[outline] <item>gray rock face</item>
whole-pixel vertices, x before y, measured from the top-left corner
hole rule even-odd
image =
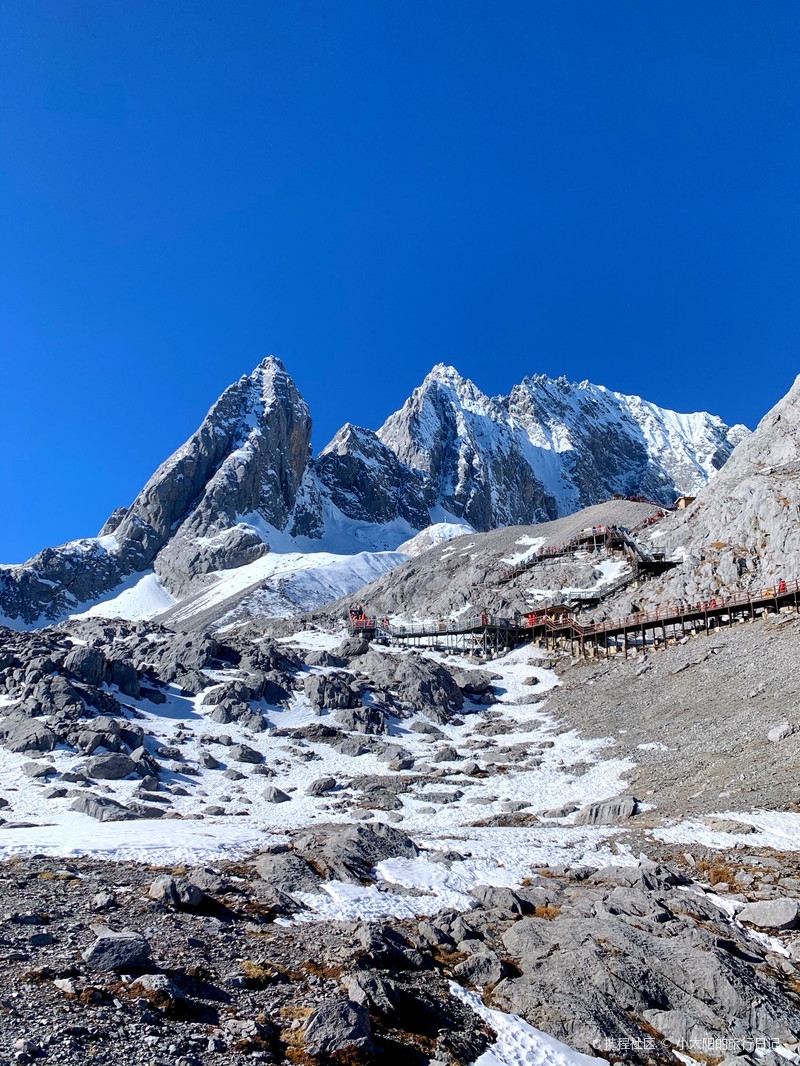
[[[337,711],[335,715],[335,721],[348,731],[362,733],[366,735],[380,735],[389,733],[389,727],[385,713],[379,706],[362,706]]]
[[[202,904],[204,897],[202,890],[186,878],[175,878],[168,875],[164,875],[157,878],[150,887],[149,894],[150,898],[164,905],[179,908],[197,908]]]
[[[72,810],[86,814],[101,822],[131,820],[134,816],[134,812],[113,800],[106,797],[100,797],[90,794],[76,798],[71,805]]]
[[[77,647],[67,655],[64,661],[64,669],[72,675],[92,685],[99,685],[104,679],[108,670],[108,664],[102,653],[96,649],[89,647]]]
[[[322,879],[303,857],[292,852],[284,852],[276,854],[266,854],[258,857],[253,865],[261,878],[279,891],[289,893],[300,891],[305,892],[317,892]]]
[[[795,1007],[772,996],[761,975],[748,967],[746,945],[733,946],[731,940],[696,926],[690,930],[680,918],[681,893],[670,896],[668,885],[652,891],[642,887],[617,887],[603,902],[595,901],[591,915],[569,907],[554,920],[523,917],[502,934],[504,946],[521,971],[521,977],[503,979],[492,992],[496,1006],[518,1014],[580,1051],[591,1053],[607,1039],[616,1040],[637,1037],[637,1017],[671,1041],[714,1039],[723,1033],[755,1030],[779,1041],[786,1040],[800,1019]],[[719,913],[707,912],[708,922],[718,921]]]
[[[646,496],[668,504],[679,494],[696,492],[723,463],[748,430],[740,426],[730,428],[713,415],[698,414],[676,434],[674,415],[636,397],[628,397],[585,382],[577,384],[540,375],[527,378],[506,397],[489,398],[450,367],[438,365],[399,412],[391,416],[377,434],[408,466],[425,472],[435,482],[437,501],[453,514],[466,519],[477,530],[542,521],[594,504],[616,493]]]
[[[328,877],[356,884],[369,880],[372,868],[379,862],[394,857],[416,858],[418,851],[412,840],[404,833],[380,822],[373,825],[344,825],[321,826],[295,840],[295,851]]]
[[[242,744],[232,746],[229,750],[230,758],[240,763],[259,764],[263,762],[263,755],[258,751],[247,745]]]
[[[12,752],[43,751],[50,751],[54,749],[57,742],[56,734],[42,723],[34,719],[7,717],[0,727],[0,734],[4,735],[5,746]]]
[[[328,499],[348,518],[381,524],[403,519],[414,529],[422,529],[430,523],[429,509],[437,503],[434,483],[422,471],[405,464],[374,432],[347,423],[324,449],[314,463],[314,471]]]
[[[797,514],[800,496],[796,472],[800,463],[800,377],[784,398],[762,419],[754,433],[743,439],[716,478],[698,492],[696,501],[664,522],[658,545],[669,551],[682,550],[686,560],[666,584],[667,595],[692,601],[732,589],[750,588],[759,590],[773,585],[782,578],[788,581],[800,578],[800,526],[789,517]]]
[[[138,933],[128,931],[118,932],[109,929],[98,932],[96,941],[83,953],[83,958],[89,966],[96,970],[118,972],[138,969],[148,965],[150,957],[150,947],[145,937]]]
[[[455,966],[454,973],[459,980],[469,985],[483,987],[495,984],[501,980],[504,975],[505,969],[502,962],[494,952],[487,950],[483,950],[471,956]]]
[[[774,743],[778,743],[792,735],[797,731],[797,727],[786,719],[772,728],[768,733],[768,740]]]
[[[310,1053],[314,1055],[329,1055],[333,1053],[364,1051],[371,1047],[371,1026],[368,1012],[364,1006],[350,1000],[329,1000],[321,1003],[309,1018],[305,1033],[305,1042]]]
[[[86,765],[86,772],[89,777],[100,780],[119,780],[137,771],[137,764],[128,756],[123,753],[112,753],[91,758]]]
[[[434,482],[436,499],[450,513],[464,519],[478,531],[522,521],[544,520],[557,514],[557,500],[548,494],[526,457],[524,438],[508,426],[506,411],[451,368],[440,365],[433,370],[400,411],[390,417],[378,433],[381,440],[392,449],[406,466],[423,471]]]
[[[116,512],[103,539],[82,540],[42,552],[23,565],[0,570],[0,611],[26,622],[53,619],[115,587],[124,576],[155,566],[161,580],[177,594],[185,590],[192,579],[218,568],[236,566],[252,561],[269,550],[252,525],[239,522],[238,515],[252,515],[282,530],[288,523],[309,457],[311,425],[308,408],[279,361],[271,357],[226,390],[211,409],[196,433],[155,472],[126,513]]]
[[[800,912],[797,900],[789,898],[781,899],[756,901],[748,904],[737,914],[738,920],[755,926],[760,929],[781,930],[797,928]]]
[[[445,722],[452,716],[453,712],[462,709],[464,702],[463,693],[449,672],[443,667],[429,659],[419,656],[412,657],[371,651],[358,661],[358,670],[366,674],[375,687],[391,691],[400,703],[407,704],[412,712],[420,712],[436,721]]]
[[[351,686],[351,677],[343,673],[330,673],[326,674],[314,674],[305,678],[303,683],[305,692],[314,707],[321,708],[347,708],[356,706],[359,701],[356,693]]]
[[[588,805],[579,812],[575,820],[575,824],[582,825],[599,825],[612,824],[631,817],[636,813],[638,801],[633,796],[623,796],[597,802]]]
[[[327,776],[314,780],[308,787],[306,791],[309,796],[321,796],[332,790],[336,787],[336,779],[332,777]]]

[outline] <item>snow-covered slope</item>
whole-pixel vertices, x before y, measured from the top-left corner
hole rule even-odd
[[[398,551],[409,557],[415,557],[423,554],[435,546],[475,532],[471,526],[463,523],[439,522],[426,528],[409,540],[398,546]]]

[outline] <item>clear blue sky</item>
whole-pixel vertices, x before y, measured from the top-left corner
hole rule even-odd
[[[534,372],[588,379],[682,410],[706,409],[751,426],[786,391],[798,369],[800,5],[790,0],[590,0],[322,2],[243,0],[10,0],[0,6],[2,399],[0,560],[19,561],[46,545],[95,532],[114,506],[129,502],[158,463],[190,434],[220,391],[270,352],[280,356],[312,406],[317,448],[347,419],[376,429],[437,361],[451,362],[491,395]]]

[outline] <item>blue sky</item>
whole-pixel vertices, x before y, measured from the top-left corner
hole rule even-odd
[[[799,223],[800,6],[787,2],[621,0],[330,2],[163,0],[20,0],[0,6],[0,206],[1,486],[0,560],[20,561],[45,545],[94,533],[113,507],[130,501],[154,468],[191,433],[220,391],[270,352],[280,355],[311,405],[318,448],[347,420],[376,428],[438,361],[450,362],[492,395],[535,371],[591,380],[682,410],[706,409],[751,426],[787,390],[797,371]]]

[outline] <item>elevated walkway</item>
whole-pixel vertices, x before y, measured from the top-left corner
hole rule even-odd
[[[566,606],[556,606],[513,619],[481,614],[462,620],[444,620],[407,626],[392,625],[387,619],[364,617],[351,620],[351,631],[368,639],[401,646],[419,646],[481,651],[488,656],[497,656],[522,643],[531,642],[543,647],[568,649],[574,656],[628,655],[630,649],[659,647],[683,639],[685,635],[748,621],[787,609],[798,611],[800,604],[800,582],[792,580],[754,593],[745,592],[692,605],[682,604],[595,623],[581,623]]]

